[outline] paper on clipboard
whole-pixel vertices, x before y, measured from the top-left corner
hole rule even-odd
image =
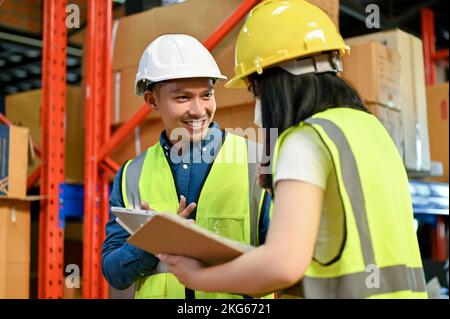
[[[156,213],[128,239],[128,242],[144,250],[153,254],[164,253],[180,255],[195,258],[207,264],[212,265],[224,263],[236,258],[254,248],[252,247],[218,235],[195,224],[190,223],[189,221],[177,215],[169,213]]]

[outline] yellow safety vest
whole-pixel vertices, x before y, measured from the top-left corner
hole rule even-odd
[[[413,223],[413,212],[407,176],[400,156],[392,140],[380,122],[372,114],[348,108],[333,108],[317,114],[296,126],[289,128],[279,138],[275,147],[274,160],[274,170],[280,148],[288,135],[310,126],[318,133],[330,152],[336,171],[340,195],[345,212],[346,238],[341,255],[334,263],[324,265],[313,259],[308,267],[301,281],[292,287],[279,292],[280,297],[321,298],[427,298],[424,276],[418,242]]]
[[[256,186],[256,161],[248,161],[248,154],[256,154],[257,144],[235,135],[227,134],[223,144],[212,165],[211,169],[202,189],[197,205],[196,224],[201,226],[218,234],[246,244],[258,245],[258,223],[260,215],[259,204],[262,189]],[[148,202],[150,207],[156,211],[176,214],[179,204],[178,196],[171,170],[161,145],[157,143],[135,159],[127,163],[124,168],[122,182],[122,191],[125,207],[131,207],[130,203]],[[185,299],[185,288],[173,275],[168,273],[162,268],[160,263],[155,271],[150,275],[137,281],[135,298]],[[195,299],[228,298],[243,298],[242,296],[223,293],[214,293],[195,291]]]

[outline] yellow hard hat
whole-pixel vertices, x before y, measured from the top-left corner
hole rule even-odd
[[[325,12],[304,0],[266,0],[254,7],[250,12],[238,36],[235,53],[235,75],[225,86],[229,88],[245,88],[245,78],[249,75],[256,72],[260,75],[264,69],[284,61],[320,54],[327,51],[337,51],[343,55],[349,52],[349,48],[345,43],[337,28]]]

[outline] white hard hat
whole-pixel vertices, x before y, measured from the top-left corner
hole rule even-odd
[[[140,60],[138,71],[136,75],[135,86],[137,95],[143,95],[148,84],[166,80],[188,78],[206,77],[207,78],[227,80],[226,76],[222,75],[218,66],[210,52],[196,39],[192,36],[181,34],[170,34],[163,35],[151,42],[145,50]]]

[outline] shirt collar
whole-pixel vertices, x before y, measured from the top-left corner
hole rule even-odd
[[[220,145],[223,140],[224,131],[220,130],[220,126],[216,122],[212,122],[208,129],[210,133],[215,132],[212,134],[207,134],[206,138],[202,139],[201,143],[195,143],[194,146],[191,142],[191,147],[201,147],[203,151],[209,151],[213,149],[217,151],[220,149]],[[180,156],[174,152],[171,152],[172,147],[172,143],[167,136],[166,131],[167,130],[163,130],[160,136],[159,142],[165,153],[169,157],[176,156],[174,157],[180,159]],[[201,154],[201,152],[196,152],[190,151],[190,158],[186,158],[182,159],[183,162],[192,161],[195,154]],[[220,135],[220,139],[216,137],[218,131]]]

